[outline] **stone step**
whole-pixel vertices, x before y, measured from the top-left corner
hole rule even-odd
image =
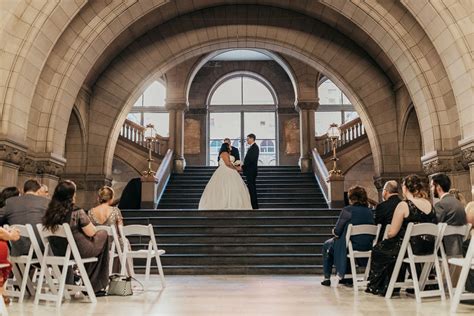
[[[215,210],[211,211],[197,210],[164,210],[151,209],[131,210],[121,210],[123,216],[127,218],[140,217],[166,217],[170,216],[185,217],[197,216],[199,217],[203,216],[210,217],[229,217],[236,218],[241,216],[246,217],[282,216],[339,216],[340,210],[327,208],[312,209],[314,208],[306,209],[298,209],[298,210],[291,208],[285,209],[256,210]]]
[[[185,244],[181,243],[171,244],[159,243],[159,249],[164,249],[169,254],[293,254],[310,254],[321,253],[323,243],[249,243],[251,244],[221,243],[217,244],[211,243],[187,243]],[[137,244],[133,245],[132,249],[147,249],[148,245],[147,243],[143,244]]]
[[[224,265],[191,265],[181,266],[167,265],[163,267],[164,275],[311,275],[323,273],[322,265]],[[145,265],[135,265],[135,273],[145,273]],[[151,272],[157,274],[158,270],[152,267]]]
[[[333,225],[325,224],[316,224],[310,225],[306,224],[278,225],[230,225],[226,224],[220,225],[214,225],[204,224],[202,225],[153,225],[154,227],[155,233],[163,233],[167,234],[172,233],[191,234],[195,234],[199,233],[204,234],[248,234],[271,233],[287,234],[306,233],[327,233],[331,231]]]
[[[235,244],[245,243],[322,243],[333,236],[330,228],[324,231],[326,232],[316,233],[295,233],[291,234],[277,233],[266,233],[250,234],[246,233],[238,234],[228,234],[196,233],[192,234],[168,233],[159,233],[155,234],[157,242],[159,245],[167,243],[181,243],[185,244],[190,243],[202,243],[206,244],[213,243],[237,243]],[[130,237],[130,241],[134,243],[139,243],[144,241],[138,237]]]
[[[293,196],[285,197],[258,197],[258,202],[262,204],[271,203],[276,204],[293,202],[294,203],[324,204],[325,202],[322,195],[306,195],[308,196],[292,197]],[[160,199],[160,204],[166,204],[175,203],[181,205],[185,204],[190,203],[198,204],[200,200],[201,196],[185,196],[180,198],[167,195],[165,195]]]
[[[246,253],[240,254],[168,254],[168,253],[161,256],[162,263],[164,266],[171,265],[177,266],[184,265],[255,265],[307,265],[322,264],[322,254],[269,254],[250,254]],[[145,266],[146,258],[142,259],[134,259],[134,263]]]
[[[327,207],[324,202],[318,203],[303,203],[292,202],[288,203],[259,203],[259,209],[274,209],[279,207],[286,208],[296,208],[294,209],[300,208],[304,209],[309,208],[322,208]],[[172,203],[160,202],[159,207],[161,209],[176,209],[179,207],[182,209],[196,210],[198,207],[198,203]]]
[[[285,216],[287,217],[279,216],[271,217],[267,216],[263,217],[240,217],[236,218],[228,217],[218,217],[214,218],[210,217],[199,217],[195,216],[193,217],[139,217],[127,218],[127,225],[138,224],[167,225],[211,225],[209,226],[217,225],[235,226],[244,225],[258,225],[262,224],[269,225],[274,225],[283,223],[287,225],[296,224],[300,225],[307,224],[326,224],[333,225],[337,220],[337,216]]]

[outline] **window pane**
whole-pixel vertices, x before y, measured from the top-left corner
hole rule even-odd
[[[142,106],[143,95],[141,95],[137,100],[133,106],[133,107],[137,107]]]
[[[237,77],[228,80],[223,83],[218,87],[214,93],[211,98],[210,104],[215,105],[242,105],[241,83],[242,77]]]
[[[343,100],[343,104],[352,104],[349,100],[344,93],[342,94]]]
[[[344,114],[344,123],[348,122],[358,117],[359,117],[358,113],[354,111],[345,111]]]
[[[154,125],[157,132],[160,136],[168,137],[169,135],[169,114],[167,113],[144,113],[144,125],[150,124],[150,123]]]
[[[127,119],[137,124],[140,124],[141,126],[141,113],[130,113],[127,115]]]
[[[320,104],[342,104],[342,93],[340,89],[331,81],[330,80],[326,80],[320,85],[318,90],[319,94]]]
[[[245,126],[244,134],[247,135],[251,133],[255,134],[257,138],[256,142],[260,148],[259,165],[271,165],[276,163],[276,135],[275,116],[275,112],[244,112]],[[247,151],[248,147],[247,144],[245,150]]]
[[[144,97],[144,106],[161,106],[161,107],[165,105],[166,90],[164,85],[157,81],[155,81],[146,89],[143,95]]]
[[[240,143],[241,117],[241,113],[210,113],[210,131],[209,154],[209,164],[213,166],[217,165],[217,160],[219,151],[225,137],[226,138],[230,138],[233,145],[240,150]]]
[[[257,80],[249,77],[243,77],[243,104],[274,104],[274,100],[271,93],[267,87],[263,84]]]
[[[339,125],[341,124],[341,112],[316,112],[315,115],[315,128],[316,136],[320,136],[327,133],[327,131],[329,128],[330,124],[335,123]]]

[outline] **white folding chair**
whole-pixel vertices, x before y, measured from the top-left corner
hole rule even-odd
[[[8,316],[8,311],[4,302],[3,295],[0,295],[0,316]],[[9,267],[11,265],[9,264],[0,264],[0,269]],[[4,288],[5,290],[6,281],[4,284]]]
[[[106,231],[108,235],[112,240],[109,250],[109,275],[111,275],[113,271],[113,267],[114,261],[115,258],[119,258],[120,266],[121,268],[122,252],[121,245],[120,245],[118,233],[115,227],[116,226],[112,226],[100,225],[101,226],[96,226],[97,230],[102,230]]]
[[[468,249],[465,258],[452,258],[448,260],[449,264],[462,267],[459,279],[456,287],[454,290],[454,295],[451,299],[451,314],[456,312],[461,299],[467,300],[467,299],[471,300],[474,299],[474,293],[465,293],[465,286],[470,270],[474,269],[474,230],[470,232],[470,240]]]
[[[385,298],[391,298],[395,287],[413,287],[415,292],[415,296],[417,303],[421,303],[421,297],[441,296],[441,300],[445,300],[445,296],[442,275],[438,255],[442,233],[446,224],[441,224],[423,223],[419,224],[409,223],[404,237],[388,287]],[[430,254],[424,255],[418,255],[414,254],[410,242],[410,238],[421,235],[429,235],[435,237],[434,246],[434,250]],[[424,283],[418,280],[426,280],[433,263],[435,267],[436,278],[439,289],[437,290],[424,291]],[[408,263],[411,274],[412,281],[395,282],[400,272],[403,263]],[[416,269],[416,263],[423,264],[423,269],[419,279]],[[405,258],[406,254],[409,257]]]
[[[31,279],[29,274],[31,266],[34,264],[40,264],[42,257],[42,252],[33,228],[30,223],[25,225],[13,225],[9,228],[14,228],[18,230],[21,237],[30,239],[30,247],[27,255],[17,256],[11,256],[10,254],[9,260],[12,264],[13,278],[8,280],[5,292],[9,297],[17,297],[19,303],[22,303],[27,289],[30,294],[34,296],[35,290],[34,283]],[[18,285],[19,290],[14,289]],[[12,244],[15,244],[13,240]]]
[[[97,257],[85,258],[81,257],[69,225],[67,224],[60,225],[54,233],[48,230],[43,230],[42,224],[36,224],[45,248],[41,265],[41,270],[39,275],[37,289],[34,302],[36,306],[40,300],[51,301],[55,301],[58,308],[61,306],[63,298],[69,299],[70,295],[69,291],[76,293],[80,291],[86,291],[92,304],[97,302],[95,294],[86,270],[84,264],[97,261]],[[57,256],[52,253],[49,237],[57,237],[64,238],[67,242],[67,248],[64,256]],[[51,266],[54,276],[59,279],[57,294],[49,288],[50,292],[41,293],[44,288],[43,283],[44,276],[49,273],[48,266]],[[66,279],[69,266],[77,265],[84,285],[66,285]],[[62,271],[60,272],[59,266],[62,266]]]
[[[350,263],[353,282],[353,288],[357,293],[358,287],[362,287],[367,285],[367,280],[370,269],[371,259],[372,250],[362,251],[354,250],[352,244],[351,237],[359,235],[370,235],[374,236],[372,247],[376,245],[380,232],[381,228],[381,224],[375,225],[355,225],[349,224],[346,235],[346,244],[348,251],[347,257],[349,258]],[[363,274],[362,276],[357,274],[356,258],[367,258],[368,262]]]
[[[164,250],[159,250],[156,241],[153,227],[150,223],[149,225],[135,225],[119,226],[123,240],[124,246],[122,254],[121,266],[121,274],[126,274],[126,264],[127,262],[131,263],[130,274],[134,276],[134,271],[133,258],[146,258],[145,279],[146,283],[148,283],[150,275],[151,263],[152,258],[155,258],[161,279],[162,287],[165,288],[166,286],[160,256],[166,253]],[[140,236],[149,238],[148,247],[147,249],[132,250],[131,245],[127,237],[128,236]]]
[[[450,270],[447,257],[444,245],[441,241],[440,247],[441,261],[444,275],[445,275],[449,296],[452,298],[454,294],[453,290],[453,286],[450,274]],[[464,241],[468,239],[472,224],[466,224],[468,225],[457,226],[447,225],[444,230],[443,234],[442,239],[447,236],[459,235],[462,236]]]

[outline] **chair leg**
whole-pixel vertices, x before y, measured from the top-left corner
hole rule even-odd
[[[461,296],[464,290],[466,281],[470,270],[470,266],[468,265],[463,265],[457,284],[454,292],[454,296],[451,300],[451,307],[450,309],[452,314],[456,313],[457,309],[458,306],[460,302]]]
[[[22,280],[20,288],[20,292],[19,301],[20,304],[23,303],[24,298],[25,294],[29,279],[29,275],[30,263],[28,262],[25,267],[23,264],[21,268],[20,266],[20,270],[24,270],[20,272],[22,272]],[[35,293],[31,292],[29,292],[33,295]],[[30,288],[29,290],[31,291],[32,289]]]
[[[61,306],[65,291],[65,286],[68,268],[67,264],[64,264],[63,267],[61,276],[59,282],[59,287],[57,295],[57,299],[56,306],[58,308]]]
[[[89,298],[92,303],[96,303],[97,301],[96,296],[86,270],[83,263],[82,262],[78,262],[76,261],[80,273],[82,277],[82,280],[88,294]]]
[[[353,282],[353,288],[356,293],[358,291],[358,287],[357,282],[358,282],[357,273],[356,265],[354,257],[353,257],[351,253],[349,260],[350,258],[350,263],[352,276]]]
[[[434,262],[435,268],[436,276],[439,288],[440,294],[442,301],[446,300],[445,299],[445,293],[442,275],[441,268],[439,262],[439,261],[436,257],[435,264]],[[448,273],[450,272],[448,271],[447,271]]]
[[[385,295],[385,298],[391,298],[394,290],[395,284],[401,269],[402,263],[403,258],[400,258],[400,255],[399,255],[395,264],[395,266],[390,279],[387,291]]]
[[[442,269],[444,273],[448,289],[448,293],[450,298],[452,298],[454,294],[453,290],[453,286],[452,279],[451,280],[449,265],[445,256],[443,259],[442,257]]]
[[[410,259],[410,266],[411,274],[413,281],[414,288],[416,301],[417,303],[421,303],[421,299],[420,286],[417,273],[416,270],[416,266],[412,259],[411,261]]]
[[[148,253],[146,261],[145,279],[145,286],[144,284],[145,290],[148,286],[150,276],[151,262],[151,257],[150,253]]]
[[[162,287],[163,288],[167,287],[166,286],[166,284],[163,270],[161,262],[161,259],[159,255],[157,255],[156,254],[155,259],[157,263],[158,268],[161,281]]]
[[[45,261],[42,262],[40,272],[39,274],[35,297],[34,302],[35,305],[38,305],[41,293],[43,287],[43,283],[46,271],[44,270],[48,269]]]

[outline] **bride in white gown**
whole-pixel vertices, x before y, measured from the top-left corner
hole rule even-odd
[[[238,172],[238,167],[234,167],[235,157],[230,155],[230,149],[228,145],[224,143],[221,148],[219,156],[220,157],[219,166],[211,178],[204,191],[199,204],[199,210],[252,210],[252,206],[248,189],[245,183]]]

